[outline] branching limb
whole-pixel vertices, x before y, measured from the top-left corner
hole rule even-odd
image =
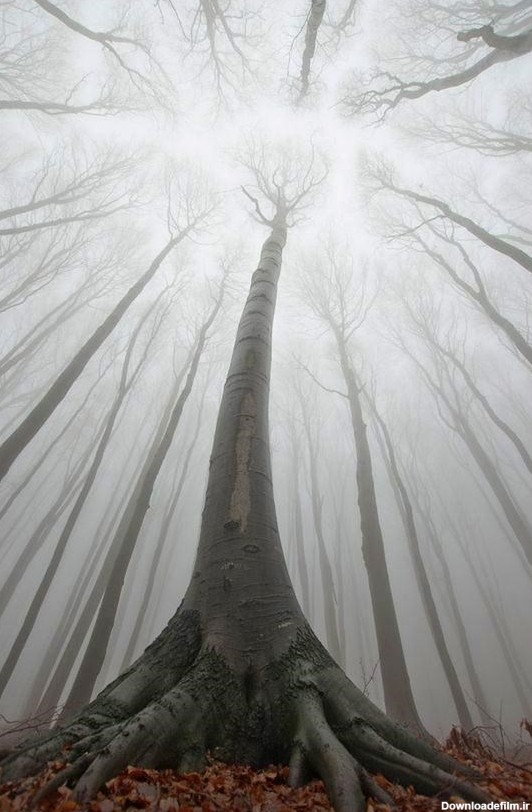
[[[456,38],[461,42],[469,42],[475,39],[480,39],[487,45],[492,48],[490,52],[468,66],[458,71],[423,81],[407,80],[385,71],[376,73],[371,79],[371,89],[359,95],[347,95],[342,101],[347,114],[367,113],[376,113],[381,120],[404,100],[415,100],[434,92],[440,92],[467,84],[495,65],[527,54],[532,51],[532,30],[513,36],[504,36],[496,34],[490,24],[459,33]],[[465,61],[467,54],[461,58]]]
[[[481,38],[484,43],[492,48],[511,52],[516,56],[524,55],[532,50],[532,31],[527,31],[518,35],[506,36],[495,33],[492,25],[483,25],[485,26],[458,33],[457,40],[461,42],[468,42],[474,39]]]

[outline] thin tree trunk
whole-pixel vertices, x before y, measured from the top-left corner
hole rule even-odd
[[[147,270],[122,298],[113,310],[74,356],[45,394],[19,426],[0,446],[0,481],[4,478],[13,463],[35,436],[46,421],[54,412],[81,374],[88,363],[110,334],[130,307],[154,276],[163,261],[177,244],[184,239],[191,230],[188,226],[175,237],[171,238],[155,258]]]
[[[379,431],[376,436],[380,441],[383,459],[385,463],[404,527],[415,575],[431,634],[455,704],[461,726],[467,731],[473,729],[473,722],[459,678],[449,651],[421,552],[416,524],[409,494],[399,468],[392,440],[387,426],[379,412],[373,399],[366,392],[366,396],[376,420]]]
[[[346,349],[339,331],[334,330],[340,357],[340,364],[347,388],[356,452],[356,474],[362,538],[362,550],[368,576],[376,633],[386,710],[393,718],[419,730],[424,730],[414,700],[400,634],[389,577],[374,485],[372,459],[360,399],[359,386],[349,360]]]
[[[484,723],[491,721],[490,708],[475,665],[467,633],[457,599],[452,578],[445,554],[431,518],[426,511],[422,511],[418,501],[416,507],[417,512],[423,517],[427,531],[427,537],[440,565],[450,607],[466,668],[471,685],[476,706]]]
[[[89,389],[80,405],[73,413],[61,430],[45,449],[24,478],[13,491],[0,510],[0,520],[4,517],[12,505],[19,495],[26,487],[41,467],[50,454],[53,449],[66,435],[70,428],[76,421],[85,408],[91,396],[107,371],[110,364],[101,370],[99,375]]]
[[[308,94],[310,81],[311,62],[315,54],[317,39],[317,35],[322,22],[326,7],[326,0],[311,0],[311,5],[308,14],[305,32],[305,41],[300,76],[301,86],[298,101],[300,101]]]
[[[102,516],[94,535],[95,540],[100,539],[95,547],[86,557],[66,603],[60,622],[46,648],[45,654],[31,685],[28,707],[28,715],[50,713],[55,711],[64,687],[64,682],[68,677],[71,666],[65,667],[66,675],[61,685],[57,672],[59,665],[59,657],[68,645],[68,640],[75,622],[79,607],[84,606],[86,593],[96,571],[101,569],[101,562],[109,539],[118,523],[123,510],[121,503],[112,511],[112,501]],[[134,472],[124,490],[125,494],[129,493],[136,480],[136,472]],[[102,532],[106,526],[108,528],[106,533]],[[49,689],[49,693],[44,693]]]
[[[304,402],[301,399],[301,406],[303,413],[303,422],[308,446],[309,456],[310,493],[314,526],[318,546],[319,566],[323,597],[323,607],[326,637],[329,650],[332,655],[341,665],[344,661],[344,655],[341,648],[338,634],[337,617],[337,599],[331,565],[324,538],[322,518],[322,499],[320,491],[317,468],[317,455],[308,415]]]
[[[110,571],[119,552],[118,541],[123,538],[135,505],[139,498],[144,474],[151,464],[161,440],[183,377],[183,369],[172,389],[160,422],[152,437],[147,450],[145,460],[140,473],[136,474],[134,483],[127,493],[124,506],[121,510],[120,519],[97,577],[59,661],[56,666],[39,706],[39,710],[57,706],[65,688],[87,634],[98,611],[108,580]],[[65,704],[63,712],[68,714],[69,708]]]
[[[130,665],[133,660],[135,651],[146,614],[155,583],[157,570],[159,566],[170,527],[178,506],[186,480],[191,460],[200,432],[204,403],[207,387],[205,387],[201,399],[194,432],[185,455],[183,464],[177,485],[174,478],[174,490],[169,503],[165,511],[154,550],[150,567],[143,590],[143,596],[142,601],[138,609],[135,624],[130,636],[120,669],[122,671]]]
[[[302,601],[303,611],[309,622],[313,616],[310,598],[310,588],[309,575],[304,544],[303,519],[301,503],[300,486],[300,468],[301,464],[299,442],[294,432],[292,439],[292,459],[293,463],[292,478],[293,488],[292,495],[293,523],[298,574],[301,587]]]
[[[125,356],[118,388],[115,398],[107,416],[97,448],[81,489],[68,516],[43,577],[38,587],[18,633],[0,672],[0,692],[3,691],[15,668],[36,621],[64,555],[68,544],[96,477],[114,429],[115,423],[125,399],[134,381],[147,352],[148,344],[140,362],[131,378],[127,380],[131,356],[141,329],[160,296],[146,312],[133,333]]]
[[[67,477],[61,492],[39,524],[13,566],[0,591],[0,617],[4,612],[9,602],[30,564],[43,545],[59,519],[75,495],[75,491],[79,484],[83,471],[87,465],[92,452],[92,446],[89,446],[81,456],[71,472]],[[96,440],[102,429],[99,428]]]
[[[494,632],[503,652],[504,660],[509,670],[516,693],[520,702],[523,713],[529,718],[532,716],[532,707],[530,700],[529,691],[525,688],[517,667],[511,643],[511,636],[508,629],[503,628],[494,608],[492,600],[485,585],[479,576],[466,545],[460,535],[456,532],[455,537],[469,566],[469,570],[477,587],[491,622]]]
[[[532,530],[524,517],[517,507],[494,463],[484,448],[463,411],[460,407],[460,398],[451,378],[447,374],[447,380],[453,391],[455,399],[454,406],[442,385],[437,383],[418,359],[405,349],[421,372],[428,387],[437,401],[441,401],[446,407],[452,421],[452,425],[448,423],[449,427],[461,437],[491,488],[507,520],[522,548],[528,562],[532,564]]]
[[[484,312],[490,322],[496,326],[528,363],[532,364],[532,347],[512,322],[495,307],[488,294],[478,270],[463,247],[455,240],[449,239],[445,241],[457,248],[461,254],[465,263],[473,275],[477,286],[476,288],[461,278],[453,267],[442,254],[434,250],[417,234],[416,240],[422,245],[429,256],[447,273],[458,288],[474,301],[480,310]]]
[[[407,189],[389,186],[396,192],[402,196],[433,207],[440,211],[451,221],[463,228],[489,247],[517,263],[525,270],[532,273],[532,257],[521,249],[491,233],[466,216],[457,212],[446,203],[437,198],[426,195]],[[527,34],[532,48],[532,33]]]

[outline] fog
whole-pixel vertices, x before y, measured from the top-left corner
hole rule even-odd
[[[372,476],[393,606],[417,710],[426,728],[441,739],[460,718],[448,677],[454,673],[473,725],[516,740],[521,718],[532,716],[532,466],[530,306],[532,293],[530,36],[532,17],[528,3],[335,0],[324,3],[158,2],[2,0],[0,107],[3,151],[0,158],[1,472],[0,705],[3,720],[50,718],[68,701],[110,582],[118,593],[93,686],[83,689],[94,695],[141,654],[174,614],[192,575],[218,406],[246,293],[266,235],[263,220],[275,214],[263,188],[275,181],[313,186],[289,222],[274,328],[270,420],[275,499],[286,562],[302,608],[316,633],[353,681],[383,709],[386,703],[374,609],[385,597],[381,570],[369,577],[359,505],[362,478]],[[136,536],[126,554],[119,530],[140,500],[139,490],[179,400],[181,405]]]

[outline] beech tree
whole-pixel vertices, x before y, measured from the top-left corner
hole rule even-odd
[[[404,341],[400,341],[403,350],[414,363],[427,387],[438,405],[438,413],[445,424],[461,438],[491,489],[528,562],[532,564],[532,528],[526,516],[517,504],[494,459],[488,452],[472,421],[455,380],[436,351],[431,354],[433,369],[424,360],[420,360],[407,346]]]
[[[308,763],[323,778],[337,812],[365,809],[365,793],[387,803],[391,798],[369,777],[372,769],[428,792],[457,793],[474,800],[486,800],[485,794],[453,773],[472,772],[392,721],[369,700],[349,680],[315,637],[300,609],[285,564],[276,521],[271,478],[268,430],[268,393],[271,358],[271,334],[277,286],[288,227],[297,221],[298,212],[320,180],[310,166],[298,177],[271,171],[254,161],[259,198],[245,190],[254,205],[256,217],[269,231],[239,324],[215,434],[198,551],[190,585],[173,619],[142,656],[76,717],[39,740],[22,744],[1,764],[7,779],[35,771],[69,744],[69,766],[52,781],[53,785],[75,780],[77,797],[91,796],[101,784],[130,762],[161,767],[171,763],[181,770],[200,768],[207,746],[224,759],[260,763],[279,757],[290,760],[291,783],[299,784]],[[267,202],[273,207],[271,217],[262,212]]]
[[[306,399],[300,388],[297,395],[300,402],[303,429],[308,449],[308,465],[309,493],[312,509],[315,536],[317,540],[319,568],[322,586],[327,649],[338,662],[342,664],[343,650],[340,644],[338,622],[338,598],[329,554],[326,545],[323,524],[323,498],[320,488],[318,472],[319,435],[312,423]],[[296,523],[298,517],[296,512]]]
[[[308,94],[310,83],[310,76],[312,60],[316,49],[318,32],[323,20],[326,7],[326,0],[311,0],[310,8],[308,12],[305,30],[305,40],[300,75],[300,89],[298,99],[299,102]]]
[[[304,280],[304,295],[313,311],[329,328],[334,338],[345,389],[343,393],[349,408],[356,453],[356,482],[364,561],[367,572],[374,617],[386,709],[393,718],[423,733],[424,728],[418,714],[412,690],[391,587],[374,480],[374,465],[365,422],[362,394],[363,385],[360,371],[353,363],[350,346],[353,335],[364,321],[373,299],[366,293],[364,280],[357,288],[353,265],[333,247],[329,245],[324,261],[329,267],[320,264],[318,272],[307,275]]]
[[[120,412],[126,398],[141,370],[156,332],[156,327],[146,345],[139,360],[130,372],[132,355],[141,330],[163,295],[164,290],[151,306],[147,308],[132,334],[129,344],[125,353],[118,388],[110,409],[105,419],[105,425],[97,444],[95,453],[80,490],[70,511],[55,548],[54,552],[32,601],[18,634],[0,671],[0,691],[3,691],[15,667],[32,630],[36,619],[58,570],[65,551],[99,470]],[[13,568],[12,574],[21,569],[20,563]],[[28,561],[26,556],[23,568],[27,567]]]
[[[120,299],[111,312],[97,328],[64,368],[40,400],[31,410],[24,420],[0,446],[0,480],[6,475],[13,463],[23,451],[64,398],[81,374],[91,359],[120,321],[123,316],[153,278],[163,262],[173,249],[177,245],[195,232],[213,211],[214,205],[212,201],[198,195],[195,203],[191,198],[173,202],[176,210],[172,211],[172,200],[168,205],[168,224],[170,236],[166,244],[158,253],[150,264],[148,268]],[[190,188],[185,196],[191,193]]]
[[[375,419],[381,439],[383,455],[395,493],[410,551],[416,579],[435,646],[449,685],[457,710],[460,722],[465,730],[472,730],[473,722],[462,686],[458,677],[445,637],[420,547],[417,524],[409,494],[398,463],[396,451],[387,425],[377,408],[374,398],[366,392],[366,396]]]

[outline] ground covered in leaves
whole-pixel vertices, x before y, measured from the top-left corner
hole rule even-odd
[[[108,783],[93,801],[79,805],[74,799],[71,790],[63,786],[35,807],[37,812],[135,812],[140,809],[155,812],[218,812],[224,810],[234,812],[294,812],[298,811],[333,812],[322,783],[314,780],[298,790],[287,786],[288,768],[274,766],[258,771],[239,765],[229,765],[213,762],[201,773],[191,773],[179,776],[171,770],[159,771],[130,767]],[[496,753],[474,736],[465,737],[454,729],[444,747],[448,753],[478,769],[484,777],[481,786],[497,801],[532,801],[532,763],[519,763]],[[58,762],[49,765],[47,770],[36,777],[0,786],[0,812],[25,812],[30,809],[32,796],[64,765]],[[395,799],[398,812],[435,812],[441,809],[440,800],[417,795],[412,788],[406,789],[391,784],[381,776],[376,776],[377,782]],[[366,812],[387,812],[388,807],[369,801]]]

